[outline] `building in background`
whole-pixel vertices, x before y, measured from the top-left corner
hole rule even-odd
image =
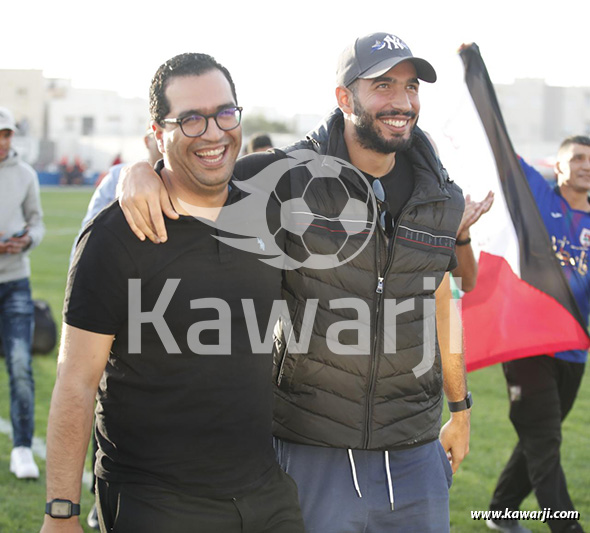
[[[517,79],[512,85],[496,84],[495,90],[507,128],[516,151],[523,156],[543,173],[546,178],[552,176],[556,149],[565,137],[578,134],[590,135],[590,87],[561,87],[547,85],[543,79]]]
[[[13,143],[25,160],[41,171],[56,171],[59,160],[80,158],[90,173],[101,173],[107,170],[118,154],[123,161],[132,161],[144,158],[143,136],[149,119],[148,101],[141,98],[123,98],[114,91],[72,88],[70,80],[45,78],[41,70],[0,70],[0,105],[12,110],[19,125],[19,131]],[[566,136],[574,134],[590,134],[590,87],[561,87],[547,85],[543,79],[518,79],[512,84],[496,84],[495,89],[506,124],[516,151],[527,159],[548,178],[552,177],[555,148]],[[276,146],[283,146],[300,138],[317,125],[322,116],[307,114],[298,114],[291,117],[283,117],[274,109],[255,107],[245,110],[243,123],[245,138],[254,131],[268,131]]]
[[[99,173],[109,168],[116,156],[120,155],[123,160],[135,160],[144,158],[143,136],[149,119],[148,101],[140,98],[123,98],[113,91],[74,88],[69,80],[45,78],[40,70],[0,70],[0,104],[14,112],[19,128],[13,144],[27,162],[35,166],[38,171],[57,170],[58,162],[64,158],[70,161],[81,160],[89,173]]]
[[[58,160],[65,156],[77,155],[90,168],[95,171],[101,171],[109,168],[118,154],[123,161],[131,161],[145,158],[145,148],[142,140],[149,121],[148,100],[137,98],[123,98],[113,91],[86,89],[75,89],[70,86],[60,87],[56,83],[63,80],[51,80],[46,114],[47,120],[46,130],[48,139],[55,147],[53,161]]]

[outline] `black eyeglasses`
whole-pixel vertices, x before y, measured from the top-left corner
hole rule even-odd
[[[390,238],[393,234],[393,218],[390,212],[388,203],[386,199],[386,194],[380,179],[375,178],[372,184],[373,191],[377,201],[377,206],[380,224],[385,234]]]
[[[194,114],[181,118],[171,118],[163,119],[161,123],[179,124],[184,135],[192,138],[202,136],[207,130],[210,118],[214,118],[215,122],[219,129],[225,131],[229,131],[235,129],[240,125],[242,112],[243,108],[235,106],[223,109],[213,114],[206,115]]]

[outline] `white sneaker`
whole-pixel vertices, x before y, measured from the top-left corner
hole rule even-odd
[[[97,514],[97,509],[96,504],[94,504],[91,509],[87,517],[87,523],[89,527],[93,529],[98,530],[100,529],[99,522]]]
[[[12,449],[10,463],[10,472],[15,474],[17,478],[22,479],[26,478],[31,479],[37,479],[39,476],[39,470],[34,460],[32,451],[30,447],[19,446]]]

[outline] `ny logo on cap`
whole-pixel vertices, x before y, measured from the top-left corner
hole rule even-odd
[[[381,50],[386,47],[390,50],[397,49],[409,49],[407,45],[398,37],[393,35],[388,35],[381,41],[377,40],[371,48],[371,53],[375,51]]]

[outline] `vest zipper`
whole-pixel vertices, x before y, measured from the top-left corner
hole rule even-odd
[[[376,290],[376,293],[381,294],[383,293],[384,278],[382,277],[378,277],[378,282]]]
[[[403,216],[411,209],[418,206],[440,201],[449,200],[448,196],[443,197],[434,198],[406,205],[400,214],[397,221],[394,225],[394,229],[392,237],[388,239],[380,225],[377,228],[376,237],[376,259],[377,281],[375,305],[374,308],[374,325],[373,329],[374,339],[372,344],[370,376],[366,407],[366,412],[365,435],[363,441],[363,449],[368,449],[370,444],[372,411],[373,403],[373,396],[377,378],[377,351],[379,339],[380,323],[380,311],[383,303],[384,285],[387,274],[393,262],[394,252],[394,246]],[[387,257],[386,263],[383,272],[380,271],[381,267],[381,258],[380,247],[382,238],[387,239]]]
[[[296,322],[299,316],[300,306],[297,306],[292,318],[291,327],[288,337],[285,342],[286,342],[282,356],[280,364],[276,383],[277,387],[280,387],[282,380],[284,372],[284,368],[287,356],[288,356],[289,344],[291,340],[292,336],[294,332]],[[284,331],[283,333],[283,339],[284,337]]]

